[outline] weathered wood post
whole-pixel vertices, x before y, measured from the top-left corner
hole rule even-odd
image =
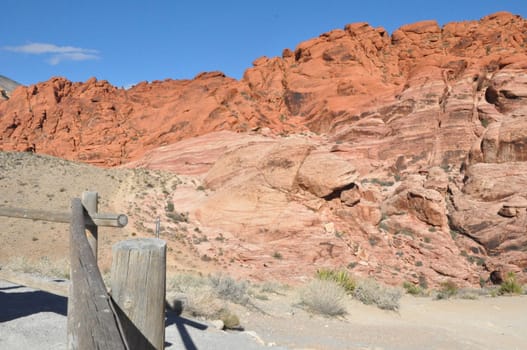
[[[95,192],[86,191],[82,193],[82,203],[84,207],[87,211],[90,216],[95,216],[98,211],[98,194],[99,193]],[[94,255],[96,262],[98,255],[98,229],[96,225],[87,224],[86,226],[90,234],[87,236],[90,247]]]
[[[98,213],[98,192],[84,192],[82,199],[74,198],[71,203],[71,212],[62,212],[38,209],[17,208],[0,206],[0,216],[4,216],[25,219],[70,223],[70,283],[68,293],[61,287],[56,287],[31,278],[18,276],[4,271],[0,272],[2,278],[38,289],[47,290],[60,295],[68,295],[68,349],[130,350],[110,296],[108,294],[97,265],[97,226],[122,227],[127,226],[128,218],[123,214]],[[86,228],[90,230],[90,234],[86,234]]]
[[[85,231],[85,215],[83,206],[80,199],[74,198],[72,202],[72,209],[70,229],[70,261],[71,279],[68,303],[68,328],[67,332],[68,342],[68,349],[74,350],[95,349],[119,349],[123,350],[127,349],[126,340],[122,338],[119,323],[115,318],[112,310],[113,306],[99,271],[96,261],[87,241]]]
[[[166,274],[166,242],[156,238],[138,238],[119,242],[112,247],[111,293],[128,343],[135,349],[155,349],[160,350],[164,349],[165,329],[165,296]]]

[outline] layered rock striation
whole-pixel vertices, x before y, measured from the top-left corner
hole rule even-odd
[[[432,285],[451,279],[470,286],[486,280],[492,271],[513,271],[525,277],[527,266],[527,193],[524,189],[527,182],[527,20],[506,12],[486,16],[479,21],[452,23],[440,27],[434,20],[403,26],[391,34],[364,23],[351,24],[300,44],[293,50],[285,49],[281,57],[257,59],[238,82],[219,72],[204,73],[191,80],[170,80],[142,83],[125,90],[94,78],[79,84],[60,78],[14,90],[8,100],[0,102],[0,149],[43,153],[102,166],[145,167],[168,170],[194,177],[209,192],[198,199],[177,191],[170,194],[175,204],[187,208],[191,219],[199,223],[204,233],[217,234],[218,230],[231,238],[229,249],[234,260],[246,267],[249,275],[303,276],[319,266],[348,266],[363,275],[374,275],[394,284],[403,280]],[[211,239],[205,255],[218,250]],[[271,257],[277,250],[285,257],[280,262]]]

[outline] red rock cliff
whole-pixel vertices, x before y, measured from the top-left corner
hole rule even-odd
[[[218,73],[204,73],[191,80],[170,80],[141,83],[128,90],[115,88],[105,81],[91,79],[84,83],[73,83],[61,78],[53,78],[46,82],[17,89],[8,101],[0,101],[0,150],[28,150],[108,166],[118,165],[138,158],[147,150],[215,130],[246,131],[256,127],[270,127],[275,133],[296,132],[306,129],[319,133],[327,133],[336,141],[349,143],[356,154],[369,159],[390,160],[401,168],[417,162],[432,164],[460,162],[490,121],[498,120],[511,103],[518,103],[518,96],[499,90],[504,84],[521,85],[525,78],[527,63],[527,23],[523,18],[507,13],[496,13],[478,21],[446,24],[442,29],[434,20],[403,26],[390,36],[383,28],[373,28],[365,23],[351,24],[302,43],[293,51],[285,49],[281,58],[258,58],[240,82]],[[494,98],[493,91],[500,96],[499,102]]]

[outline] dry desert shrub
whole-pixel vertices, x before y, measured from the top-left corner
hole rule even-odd
[[[364,279],[358,281],[354,291],[354,297],[365,304],[373,304],[381,309],[388,310],[398,310],[400,305],[399,303],[402,295],[401,289],[384,285],[383,285],[372,279]]]
[[[39,261],[39,265],[40,273],[46,276],[58,278],[69,279],[70,277],[70,265],[68,260],[62,259],[51,261],[46,258],[44,258]]]
[[[268,294],[283,295],[283,293],[288,287],[277,282],[267,281],[260,284],[251,284],[248,293],[251,297],[261,300],[269,300]]]
[[[344,288],[334,281],[328,280],[315,279],[310,282],[301,290],[300,295],[301,303],[311,311],[320,314],[330,316],[335,316],[342,315],[346,313],[344,302],[346,296],[346,292]]]
[[[200,275],[186,273],[182,273],[171,277],[167,282],[167,302],[173,310],[182,311],[193,316],[207,318],[209,319],[218,317],[224,308],[224,303],[219,299],[211,286],[207,283],[207,279]]]
[[[195,274],[183,273],[171,277],[167,283],[167,303],[173,310],[182,311],[196,317],[202,317],[208,319],[222,319],[226,328],[234,328],[239,326],[239,320],[237,316],[229,310],[226,302],[229,301],[244,305],[249,304],[249,296],[247,295],[248,283],[244,281],[237,281],[228,276],[222,275],[216,275],[207,277]]]
[[[47,257],[43,257],[36,261],[30,261],[27,257],[19,256],[10,260],[6,266],[9,269],[13,271],[32,274],[37,274],[48,277],[67,279],[70,277],[69,262],[65,259],[61,259],[52,261]]]
[[[167,289],[172,290],[176,292],[180,292],[184,293],[188,288],[199,287],[207,285],[207,278],[201,275],[192,273],[179,273],[172,276],[168,279],[167,284]]]
[[[6,267],[11,270],[16,272],[31,273],[36,273],[37,271],[36,266],[35,264],[30,262],[28,258],[23,256],[18,256],[13,258],[7,263]]]
[[[207,319],[217,319],[225,308],[225,304],[222,300],[218,299],[216,294],[210,286],[203,286],[201,287],[194,287],[188,288],[183,299],[183,310],[190,315],[198,317],[203,317]]]
[[[237,281],[231,277],[226,275],[220,274],[209,276],[209,283],[214,290],[221,299],[227,300],[241,305],[245,305],[249,304],[250,298],[249,300],[248,290],[249,284],[245,281]]]
[[[240,323],[239,318],[238,316],[227,309],[225,309],[220,312],[220,317],[219,317],[222,321],[224,325],[224,328],[229,329],[237,329],[240,327]]]
[[[287,289],[288,287],[287,285],[272,281],[266,281],[259,285],[259,291],[265,293],[272,293],[279,294],[283,291]]]

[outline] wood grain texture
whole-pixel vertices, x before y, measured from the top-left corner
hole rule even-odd
[[[113,255],[111,283],[112,296],[119,310],[125,314],[120,316],[129,345],[133,343],[134,349],[156,349],[160,350],[164,348],[165,313],[166,255],[166,242],[156,238],[139,238],[120,242],[114,245],[112,251]]]
[[[65,223],[70,223],[71,219],[71,213],[47,210],[12,207],[0,206],[0,216],[34,220],[38,220]],[[123,227],[127,225],[128,219],[126,215],[122,214],[98,213],[92,215],[92,217],[86,215],[85,219],[88,224],[93,225],[111,227]]]
[[[86,191],[82,193],[82,203],[84,207],[90,216],[95,215],[98,211],[98,192],[93,192]],[[95,261],[97,261],[98,253],[98,228],[95,224],[87,223],[86,227],[89,233],[87,236],[88,242],[90,246],[95,257]]]
[[[72,218],[70,232],[70,255],[71,273],[70,296],[68,300],[68,349],[112,349],[123,350],[127,347],[119,329],[120,325],[113,311],[110,298],[107,292],[94,256],[85,234],[84,209],[80,199],[76,198],[72,200]]]

